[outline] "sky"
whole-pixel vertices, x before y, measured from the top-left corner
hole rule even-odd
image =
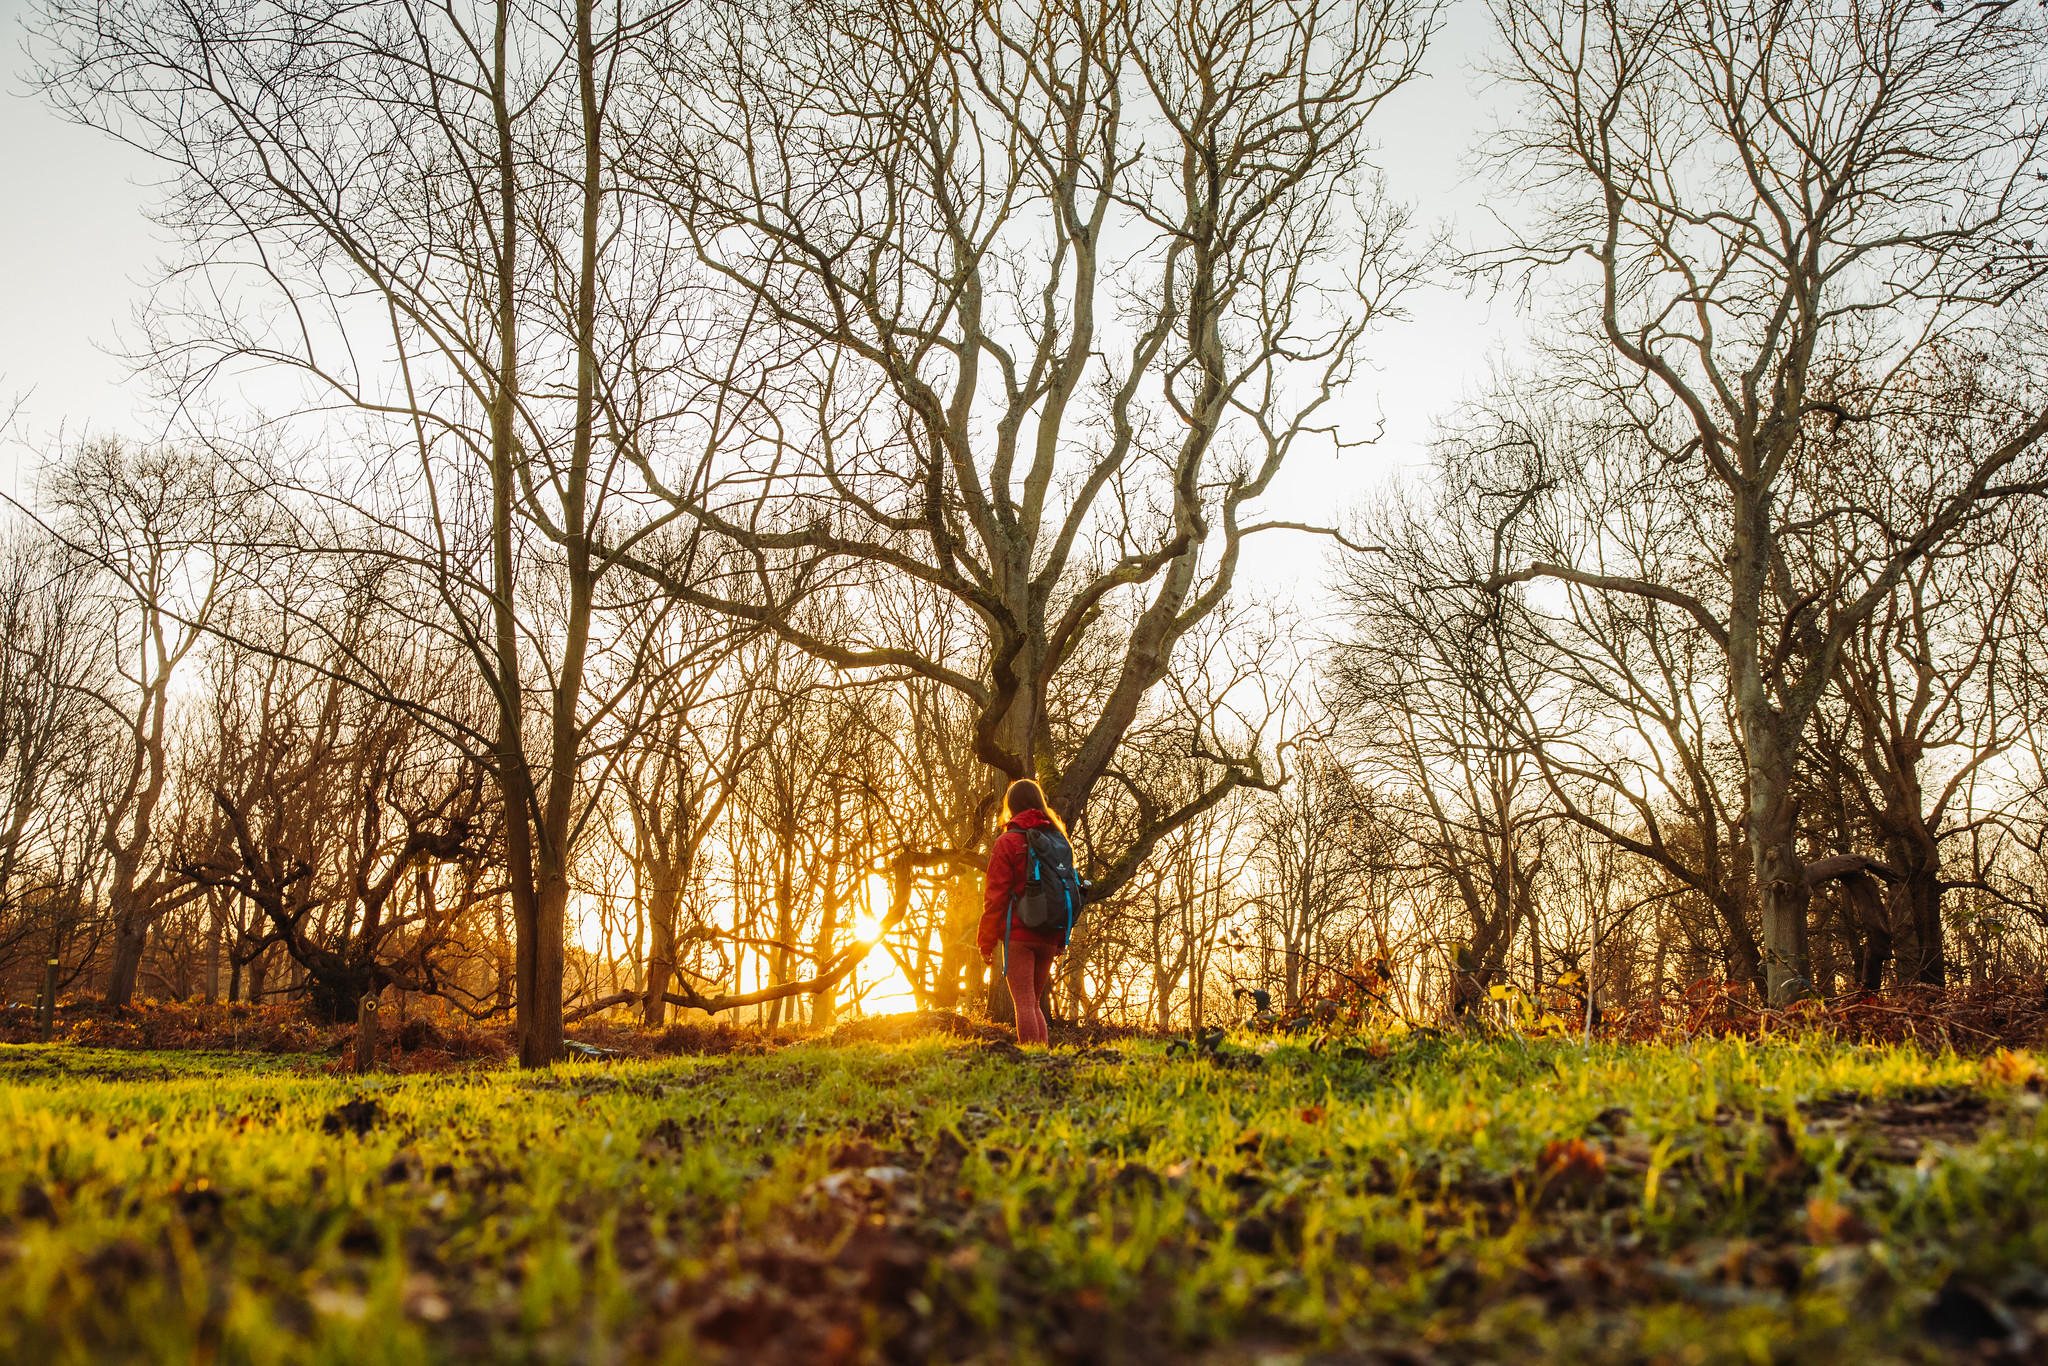
[[[58,436],[86,431],[146,435],[152,431],[148,410],[124,363],[111,353],[132,330],[132,319],[166,240],[148,219],[150,163],[96,132],[66,124],[49,111],[24,80],[23,20],[30,10],[27,0],[0,0],[0,46],[6,80],[0,87],[0,186],[7,186],[0,225],[0,416],[12,410],[16,420],[0,458],[0,473],[13,493],[27,465]]]
[[[120,354],[159,260],[171,253],[169,239],[148,219],[155,169],[141,154],[57,118],[27,86],[23,45],[31,0],[0,0],[4,85],[0,85],[0,186],[8,187],[0,219],[0,420],[13,411],[13,427],[0,441],[0,487],[18,496],[40,455],[61,440],[92,432],[150,439],[165,426]],[[1520,336],[1521,322],[1508,304],[1446,286],[1422,289],[1407,301],[1412,320],[1387,325],[1370,340],[1369,367],[1342,398],[1337,417],[1349,440],[1366,436],[1384,419],[1386,431],[1375,446],[1337,456],[1311,448],[1294,455],[1264,503],[1267,517],[1327,525],[1368,496],[1373,488],[1423,459],[1433,422],[1456,405],[1485,375],[1489,358]],[[1466,172],[1467,153],[1492,121],[1473,68],[1488,36],[1483,0],[1451,0],[1420,80],[1398,93],[1377,118],[1378,159],[1395,197],[1415,205],[1418,225],[1451,224],[1456,242],[1469,245],[1486,229],[1485,183]],[[1245,566],[1255,582],[1281,586],[1311,579],[1331,549],[1320,537],[1268,536]]]

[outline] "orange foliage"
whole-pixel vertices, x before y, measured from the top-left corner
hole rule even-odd
[[[1558,1192],[1584,1193],[1598,1188],[1606,1173],[1607,1159],[1603,1148],[1575,1138],[1547,1143],[1539,1155],[1538,1169],[1548,1189]]]
[[[1700,1036],[1758,1038],[1785,1034],[1816,1033],[1858,1044],[1914,1044],[1924,1049],[1976,1054],[2034,1045],[2048,1035],[2048,996],[2040,980],[2010,979],[1974,986],[1934,987],[1916,986],[1883,993],[1851,993],[1829,1000],[1805,1000],[1780,1009],[1766,1006],[1746,983],[1701,981],[1679,994],[1604,1012],[1598,1034],[1611,1042],[1665,1042]]]

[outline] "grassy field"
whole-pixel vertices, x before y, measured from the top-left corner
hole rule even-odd
[[[2048,1306],[2048,1155],[2036,1061],[2020,1053],[1979,1060],[1811,1041],[1638,1046],[1408,1037],[1311,1049],[1245,1043],[1219,1060],[1169,1058],[1160,1044],[1046,1054],[954,1041],[789,1047],[760,1056],[568,1065],[537,1075],[502,1068],[360,1081],[296,1071],[291,1058],[0,1047],[0,1362],[1037,1362],[1885,1362],[2040,1360]]]

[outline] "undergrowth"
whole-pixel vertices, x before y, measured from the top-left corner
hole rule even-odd
[[[1814,1036],[1645,1045],[1408,1036],[1350,1048],[1240,1039],[1207,1056],[1169,1058],[1159,1042],[1028,1055],[1003,1042],[800,1043],[769,1053],[357,1078],[285,1071],[286,1062],[29,1045],[0,1048],[0,1360],[30,1362],[1148,1362],[1910,1362],[2038,1359],[2048,1293],[2048,1157],[2035,1059],[1848,1044]]]

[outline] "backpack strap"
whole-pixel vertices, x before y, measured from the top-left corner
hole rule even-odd
[[[1006,906],[1003,945],[1005,969],[1007,973],[1008,945],[1013,929],[1014,915],[1018,899],[1022,894],[1022,884],[1012,890]],[[1036,865],[1037,852],[1032,842],[1030,831],[1012,821],[1005,828],[1005,833],[1014,832],[1023,836],[1025,851]],[[1034,876],[1026,881],[1036,880]]]

